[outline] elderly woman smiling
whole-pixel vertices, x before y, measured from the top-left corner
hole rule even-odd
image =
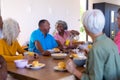
[[[23,59],[24,57],[22,54],[26,51],[24,50],[23,50],[17,40],[17,38],[20,32],[19,24],[14,20],[12,19],[8,19],[4,21],[3,24],[3,37],[4,38],[0,39],[0,55],[2,55],[5,59],[7,62],[13,61],[17,59]],[[26,56],[27,59],[31,59],[30,58],[32,59],[32,57],[27,56],[29,57]],[[21,55],[16,55],[16,53],[17,52]]]
[[[71,73],[73,74],[78,78],[82,80],[120,80],[120,65],[119,60],[120,62],[120,56],[119,56],[117,47],[114,42],[110,39],[104,34],[103,33],[102,31],[104,27],[105,23],[105,19],[103,13],[99,10],[95,9],[93,10],[89,10],[84,13],[83,18],[83,24],[87,34],[92,38],[93,42],[93,46],[89,52],[88,53],[88,57],[86,67],[86,72],[84,73],[78,71],[75,67],[75,65],[72,60],[68,60],[67,63],[67,70]]]
[[[60,20],[56,22],[56,28],[58,33],[55,34],[54,37],[57,41],[59,45],[62,45],[64,49],[65,48],[66,48],[70,47],[68,48],[72,47],[70,48],[74,47],[74,44],[73,46],[71,42],[73,37],[80,34],[78,33],[80,32],[73,30],[67,31],[68,27],[66,22],[61,20]],[[65,43],[67,39],[68,39],[71,41],[67,43],[69,44],[65,44]]]

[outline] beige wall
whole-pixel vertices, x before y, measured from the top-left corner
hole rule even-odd
[[[4,20],[5,19],[9,17],[13,17],[12,18],[17,20],[19,23],[21,30],[21,32],[19,36],[19,40],[22,45],[25,41],[29,40],[30,35],[33,30],[37,28],[38,28],[38,21],[41,19],[45,19],[49,20],[49,21],[51,25],[50,33],[52,34],[52,32],[53,32],[55,28],[55,24],[57,20],[63,20],[67,22],[69,27],[69,29],[74,29],[79,31],[80,21],[79,23],[80,15],[80,0],[74,0],[76,1],[72,0],[1,0],[1,12]]]
[[[64,20],[68,23],[69,29],[74,29],[79,30],[79,27],[77,27],[81,24],[79,24],[80,14],[80,0],[75,0],[77,1],[71,0],[0,0],[0,9],[1,7],[0,13],[2,12],[3,19],[8,18],[6,17],[11,17],[15,19],[20,23],[21,31],[20,38],[20,42],[23,43],[27,40],[28,40],[30,35],[32,31],[38,27],[37,24],[39,20],[40,19],[45,18],[49,20],[51,24],[51,28],[50,32],[52,33],[54,29],[55,25],[55,22],[60,19]],[[118,0],[89,0],[89,9],[93,9],[92,8],[93,3],[102,2],[107,2],[115,4],[120,5],[120,1]]]

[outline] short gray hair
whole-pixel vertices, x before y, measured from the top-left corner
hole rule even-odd
[[[59,20],[56,22],[56,27],[58,24],[62,24],[65,31],[66,30],[68,29],[67,23],[65,21]]]
[[[84,26],[85,27],[86,27],[88,31],[94,34],[96,34],[102,32],[105,24],[105,18],[102,12],[98,9],[92,9],[94,10],[89,10],[84,13],[82,21]]]
[[[15,21],[15,20],[8,18],[10,19],[6,19],[3,23],[3,39],[5,39],[8,44],[11,45],[13,41],[17,40],[17,38],[19,34],[20,31],[18,22]]]

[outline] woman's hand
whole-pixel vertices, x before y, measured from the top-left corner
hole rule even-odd
[[[39,54],[35,53],[34,55],[34,59],[38,59],[39,58]]]
[[[29,55],[31,54],[26,54],[25,53],[24,58],[30,61],[34,61],[32,60],[40,58],[38,57],[40,56],[36,53],[32,53],[34,54]]]
[[[75,35],[79,35],[80,33],[79,32],[75,30],[71,30],[71,32],[70,30],[71,34]]]
[[[34,56],[28,55],[24,55],[24,59],[27,59],[29,61],[33,61],[34,60]]]
[[[73,74],[73,73],[76,69],[76,65],[74,64],[73,60],[69,59],[66,64],[66,68],[69,72]]]
[[[76,76],[77,79],[81,79],[82,75],[83,74],[76,69],[76,65],[74,63],[70,58],[67,62],[66,69],[71,73]]]

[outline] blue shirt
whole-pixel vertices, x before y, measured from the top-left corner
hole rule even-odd
[[[38,30],[33,31],[30,38],[29,47],[29,51],[30,51],[41,54],[39,50],[37,49],[35,45],[35,41],[39,41],[44,51],[45,50],[52,49],[58,46],[58,45],[55,39],[53,38],[55,37],[53,37],[49,34],[48,33],[45,37],[44,34],[39,30],[41,29],[36,29]]]

